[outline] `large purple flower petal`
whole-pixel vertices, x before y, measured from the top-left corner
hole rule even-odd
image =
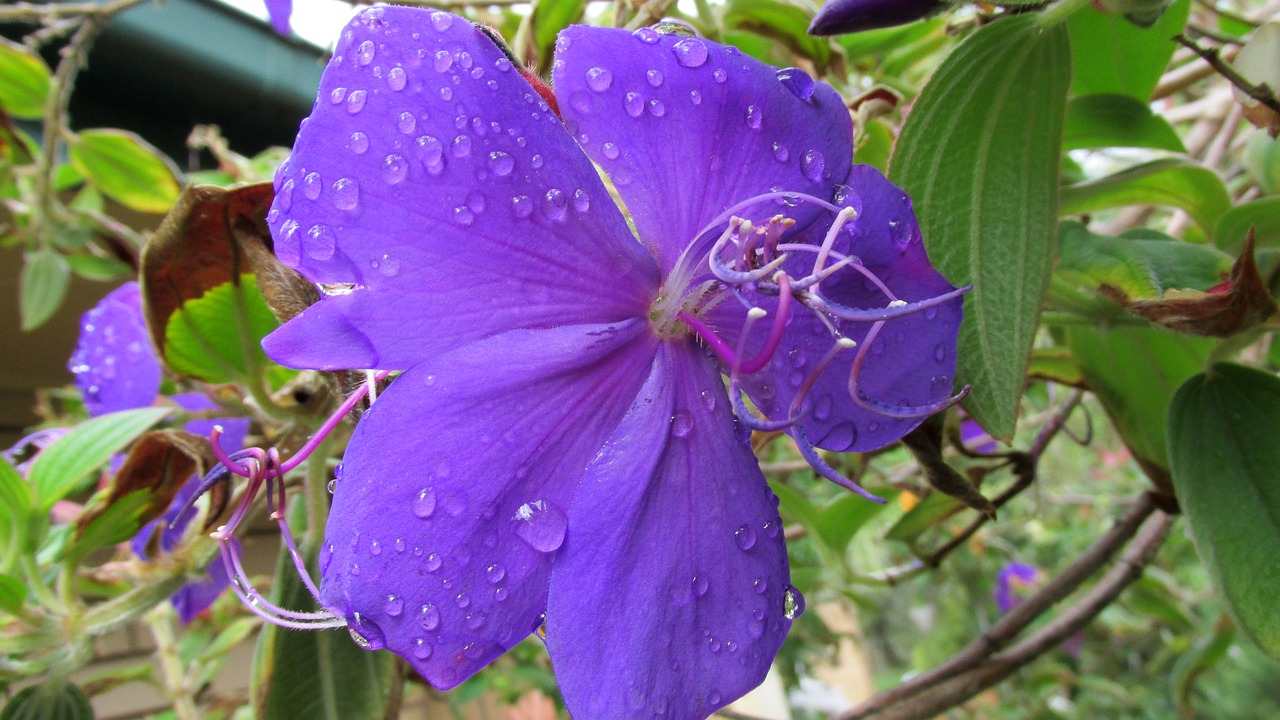
[[[693,343],[665,343],[637,400],[584,477],[570,514],[570,532],[552,575],[546,639],[567,706],[574,717],[615,719],[663,717],[669,720],[699,720],[761,683],[791,624],[783,610],[790,577],[776,503],[748,445],[738,438],[718,371]]]
[[[928,262],[909,197],[871,166],[853,166],[846,184],[837,195],[837,205],[854,208],[858,215],[839,236],[833,249],[856,256],[898,299],[908,302],[924,300],[955,290]],[[957,333],[962,315],[962,299],[955,298],[937,307],[887,321],[867,347],[857,386],[870,401],[905,407],[925,406],[945,400],[952,391]],[[834,451],[866,451],[887,445],[916,427],[923,418],[895,418],[853,402],[848,385],[852,365],[873,324],[829,319],[842,335],[857,342],[859,349],[842,351],[818,378],[801,406],[800,430],[817,446]],[[765,415],[775,420],[787,417],[808,373],[835,343],[827,326],[811,312],[793,309],[781,346],[770,365],[762,371],[742,377],[742,387]],[[846,269],[821,284],[823,296],[848,307],[863,309],[883,308],[890,302],[882,291],[862,275]],[[718,309],[717,325],[734,345],[745,315],[738,303],[723,303]],[[813,254],[799,253],[784,266],[798,276],[812,269]],[[751,295],[752,302],[772,313],[778,304],[775,298]],[[767,331],[756,328],[747,345],[753,352],[762,345]],[[819,243],[825,230],[816,224],[809,232],[811,243]]]
[[[846,177],[852,156],[850,115],[835,90],[795,68],[779,70],[742,54],[738,49],[695,38],[660,34],[648,27],[635,32],[575,25],[561,33],[554,79],[566,123],[590,156],[609,174],[634,217],[641,241],[652,246],[665,272],[704,227],[731,206],[762,193],[783,190],[830,198],[833,184]]]
[[[371,647],[385,646],[404,657],[433,685],[444,690],[457,684],[532,632],[542,620],[553,558],[565,537],[567,517],[577,483],[637,394],[655,351],[656,340],[641,320],[617,324],[512,331],[416,366],[393,383],[362,418],[346,453],[321,556],[322,601]]]
[[[142,317],[140,288],[136,282],[130,282],[113,291],[82,317],[81,332],[77,346],[67,365],[83,395],[86,408],[90,416],[152,405],[159,389],[162,370],[151,348],[148,334]]]
[[[225,565],[220,559],[216,559],[207,566],[205,578],[189,582],[173,595],[170,600],[178,614],[180,621],[184,624],[188,624],[217,600],[230,584],[230,579]]]
[[[276,175],[277,194],[269,219],[280,258],[310,279],[346,293],[325,298],[267,338],[263,345],[274,359],[296,367],[402,369],[465,343],[512,329],[615,321],[643,314],[658,283],[657,269],[634,239],[592,165],[555,116],[489,38],[469,22],[447,13],[381,6],[364,11],[347,27],[323,76],[316,105],[301,129],[293,154]]]

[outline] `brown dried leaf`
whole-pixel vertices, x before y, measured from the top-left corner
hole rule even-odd
[[[1157,301],[1131,301],[1125,292],[1109,285],[1102,285],[1100,291],[1135,314],[1172,329],[1186,334],[1225,338],[1250,329],[1272,317],[1279,310],[1259,272],[1254,253],[1254,235],[1251,230],[1244,248],[1234,264],[1224,288],[1207,291],[1187,290],[1169,290]]]

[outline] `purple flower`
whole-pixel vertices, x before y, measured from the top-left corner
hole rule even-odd
[[[82,317],[80,338],[67,366],[83,396],[86,409],[91,417],[118,411],[150,406],[159,391],[161,377],[160,365],[152,350],[142,314],[139,283],[129,282],[109,294]]]
[[[998,573],[995,597],[1000,613],[1005,613],[1012,609],[1028,591],[1034,585],[1040,580],[1040,571],[1034,566],[1016,562],[1009,562]]]
[[[289,35],[290,31],[290,22],[293,6],[293,0],[265,0],[265,4],[271,25],[277,33],[283,36]]]
[[[129,282],[109,294],[83,317],[77,347],[68,364],[85,399],[85,404],[90,416],[149,406],[155,402],[160,385],[161,369],[150,343],[142,313],[140,289],[136,282]],[[195,513],[194,508],[178,514],[199,485],[199,478],[193,477],[180,489],[164,514],[141,529],[130,544],[139,557],[149,559],[148,547],[153,535],[159,530],[158,551],[169,553],[182,537]],[[229,583],[221,563],[214,563],[209,570],[209,579],[187,584],[171,598],[184,624],[211,604]],[[247,418],[194,419],[185,424],[184,431],[207,436],[215,424],[224,427],[224,443],[232,447],[242,446],[250,425]],[[201,393],[173,395],[172,400],[185,410],[192,412],[218,409],[217,405]],[[121,457],[112,464],[118,467]]]
[[[942,4],[942,0],[829,0],[820,10],[814,18],[809,28],[809,33],[815,35],[833,35],[850,33],[905,24],[926,17]]]
[[[704,717],[761,682],[802,603],[789,575],[777,504],[745,439],[750,427],[785,427],[826,476],[857,488],[819,459],[814,448],[861,450],[888,444],[948,403],[961,299],[927,263],[908,197],[869,167],[851,167],[851,120],[836,91],[796,69],[774,70],[730,48],[695,38],[579,26],[561,33],[553,71],[563,123],[480,29],[448,13],[390,7],[365,10],[344,31],[289,161],[280,167],[270,221],[279,257],[319,284],[327,296],[263,341],[272,358],[294,367],[404,370],[363,417],[346,451],[320,559],[320,600],[364,647],[393,649],[437,688],[452,688],[545,623],[545,637],[569,711],[577,718]],[[607,172],[634,221],[638,243],[592,162]],[[726,397],[722,371],[768,418],[750,416],[736,391]]]

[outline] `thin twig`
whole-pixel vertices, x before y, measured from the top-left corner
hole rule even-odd
[[[971,671],[1002,648],[1048,609],[1066,597],[1103,566],[1133,537],[1152,514],[1158,512],[1155,497],[1150,493],[1144,493],[1116,523],[1083,554],[1036,593],[1014,606],[981,635],[940,665],[872,698],[848,713],[842,715],[836,720],[853,720],[867,717],[898,704]],[[1076,612],[1078,605],[1067,614]]]
[[[1211,65],[1215,70],[1233,85],[1252,99],[1274,111],[1280,114],[1280,101],[1276,96],[1275,90],[1265,83],[1257,84],[1253,83],[1241,75],[1221,58],[1219,49],[1213,48],[1204,48],[1182,34],[1178,34],[1173,39],[1178,43],[1190,49]]]
[[[84,2],[78,3],[57,3],[37,4],[22,2],[0,8],[0,22],[13,22],[45,24],[56,19],[78,16],[89,17],[107,17],[150,0],[113,0],[105,3]]]

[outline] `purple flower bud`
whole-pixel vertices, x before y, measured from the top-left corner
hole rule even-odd
[[[833,0],[824,5],[815,17],[809,28],[809,33],[815,35],[833,35],[850,33],[905,24],[926,17],[942,4],[941,0]]]

